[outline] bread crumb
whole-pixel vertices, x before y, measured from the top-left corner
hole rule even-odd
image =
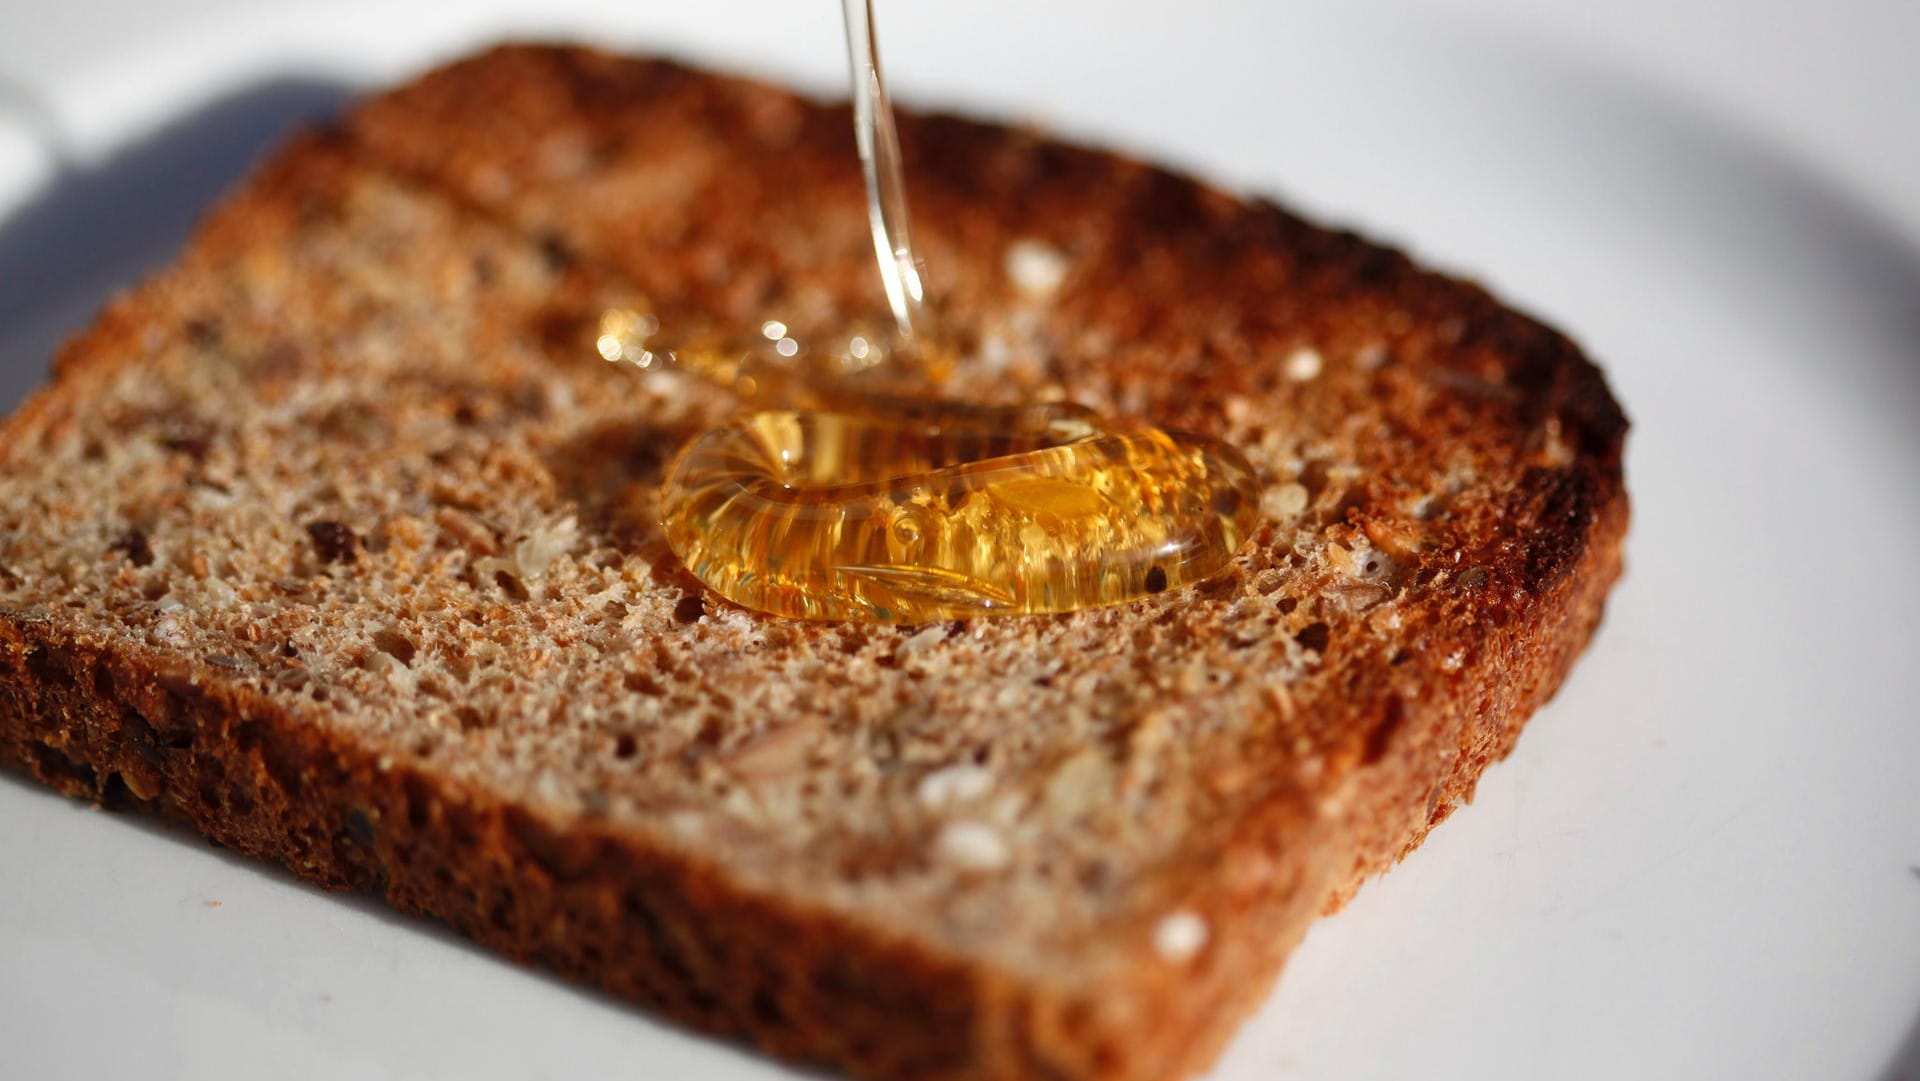
[[[1319,351],[1309,346],[1302,346],[1293,350],[1284,361],[1284,369],[1288,378],[1296,382],[1305,382],[1314,379],[1322,372],[1324,365],[1323,358]]]
[[[942,829],[935,842],[935,851],[941,859],[963,870],[976,871],[993,871],[1004,867],[1010,862],[1011,854],[1006,843],[998,832],[986,823],[974,820],[952,822]]]
[[[364,663],[368,670],[382,677],[395,686],[403,689],[413,687],[414,677],[408,666],[389,653],[376,650],[366,655]]]
[[[537,800],[550,806],[572,803],[573,789],[557,771],[550,769],[542,769],[534,778],[533,793]]]
[[[989,332],[982,335],[972,359],[978,371],[989,374],[998,374],[1006,371],[1014,358],[1013,348],[1005,336],[999,333]]]
[[[209,607],[225,609],[238,602],[239,596],[230,584],[219,578],[209,578],[204,582],[201,592],[199,606],[204,609]]]
[[[1191,960],[1203,949],[1209,938],[1209,929],[1205,919],[1190,911],[1182,910],[1170,914],[1160,920],[1154,929],[1153,942],[1156,952],[1167,961],[1179,963]]]
[[[537,578],[544,575],[552,563],[572,547],[577,531],[577,520],[569,515],[544,528],[535,528],[515,549],[514,558],[520,569],[522,578]]]
[[[1306,510],[1310,499],[1307,489],[1298,483],[1289,483],[1265,489],[1261,497],[1261,510],[1266,517],[1277,519],[1285,519],[1298,516]]]
[[[443,507],[436,512],[436,524],[456,545],[481,556],[492,556],[498,553],[498,544],[493,532],[486,524],[472,514],[450,507]]]
[[[1336,542],[1329,542],[1325,547],[1323,553],[1327,565],[1334,571],[1342,575],[1352,575],[1355,565],[1352,552],[1346,547]]]
[[[819,723],[810,719],[803,719],[795,722],[773,725],[757,734],[726,757],[725,764],[736,773],[758,778],[770,778],[802,768],[807,753],[821,731]]]
[[[1566,439],[1560,419],[1556,416],[1550,416],[1544,421],[1540,456],[1548,466],[1558,469],[1567,467],[1575,458],[1574,449]]]
[[[1149,761],[1164,747],[1170,737],[1174,718],[1168,709],[1156,709],[1141,717],[1126,735],[1127,757],[1135,761]],[[1203,666],[1205,661],[1196,658]]]
[[[1015,827],[1026,811],[1027,799],[1021,790],[1004,792],[992,803],[989,813],[992,820],[1002,826],[1010,828]]]
[[[1064,280],[1069,268],[1066,258],[1058,249],[1034,239],[1022,239],[1011,244],[1006,251],[1004,262],[1005,271],[1017,290],[1029,299],[1044,299],[1056,292]]]
[[[237,497],[228,489],[202,484],[193,486],[189,491],[189,498],[196,509],[218,512],[231,507],[238,502]]]
[[[987,793],[993,787],[993,776],[988,770],[970,763],[962,763],[935,770],[925,775],[916,787],[916,796],[923,805],[931,809],[938,809],[973,800]]]
[[[1321,795],[1315,804],[1316,811],[1322,818],[1337,818],[1345,814],[1349,809],[1351,793],[1351,773],[1343,781]]]
[[[932,624],[901,641],[895,648],[896,658],[904,659],[926,651],[946,639],[947,633],[944,624]]]
[[[1209,660],[1205,655],[1195,655],[1180,672],[1177,682],[1178,689],[1185,694],[1197,694],[1207,688],[1211,675]]]
[[[508,556],[482,558],[473,564],[474,569],[483,581],[503,572],[523,584],[533,582],[543,577],[555,562],[570,551],[576,539],[578,530],[577,520],[570,515],[555,521],[533,527]]]
[[[705,832],[705,822],[697,812],[682,809],[671,812],[666,819],[667,828],[676,836],[685,839],[697,838]]]
[[[211,908],[218,908],[222,907],[223,902],[216,899],[211,899],[205,902],[206,907]]]
[[[1088,748],[1080,751],[1069,758],[1056,770],[1046,783],[1045,798],[1048,810],[1065,818],[1075,818],[1113,798],[1116,785],[1113,768],[1105,753]]]

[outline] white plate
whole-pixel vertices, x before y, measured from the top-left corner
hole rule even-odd
[[[1910,692],[1919,596],[1920,251],[1789,157],[1730,133],[1692,105],[1575,58],[1531,51],[1475,25],[1388,11],[1306,14],[1249,3],[1132,8],[992,0],[883,9],[886,56],[915,98],[1049,120],[1347,220],[1484,280],[1578,336],[1604,364],[1630,413],[1631,565],[1593,650],[1477,797],[1418,853],[1309,936],[1269,1003],[1225,1052],[1218,1078],[1887,1078],[1920,1064],[1920,730]],[[64,801],[9,776],[0,785],[0,1072],[12,1077],[503,1079],[618,1075],[720,1081],[794,1076],[746,1052],[680,1033],[635,1010],[520,969],[364,899],[333,898],[180,834]],[[548,4],[535,22],[505,3],[466,4],[458,17],[384,4],[221,14],[134,41],[108,34],[94,54],[27,79],[69,162],[54,185],[16,94],[0,94],[0,376],[9,398],[38,379],[40,357],[118,281],[166,258],[199,208],[287,123],[338,102],[341,84],[388,78],[514,27],[568,28],[836,88],[841,64],[832,4]]]

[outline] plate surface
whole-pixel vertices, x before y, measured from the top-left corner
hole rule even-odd
[[[1023,118],[1172,162],[1397,242],[1567,329],[1601,361],[1634,422],[1627,472],[1635,503],[1628,572],[1589,656],[1466,808],[1398,869],[1311,933],[1266,1005],[1225,1052],[1215,1081],[1285,1078],[1893,1078],[1920,1073],[1920,721],[1911,690],[1920,596],[1920,249],[1901,236],[1915,206],[1866,207],[1844,193],[1891,189],[1886,176],[1836,180],[1794,148],[1752,139],[1702,101],[1498,23],[1379,5],[1308,14],[1255,3],[1135,6],[986,1],[882,6],[885,54],[910,99]],[[137,1076],[148,1079],[657,1077],[703,1081],[776,1081],[792,1071],[507,963],[365,899],[328,896],[179,833],[67,802],[9,775],[0,778],[0,1031],[8,1076]],[[40,380],[47,352],[115,286],[166,260],[206,202],[290,126],[437,59],[515,32],[588,38],[838,90],[842,61],[832,4],[677,4],[475,3],[447,13],[367,4],[257,8],[192,0],[87,37],[57,19],[41,30],[49,59],[0,76],[0,398],[9,404]],[[31,52],[22,28],[0,62]]]

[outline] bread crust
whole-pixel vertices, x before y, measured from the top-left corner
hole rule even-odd
[[[1306,709],[1327,717],[1326,764],[1312,786],[1293,777],[1290,749],[1262,742],[1262,729],[1209,750],[1200,773],[1238,760],[1263,774],[1225,800],[1232,817],[1197,830],[1191,848],[1155,873],[1210,930],[1210,945],[1194,964],[1174,964],[1148,950],[1099,988],[1050,985],[831,909],[741,883],[720,862],[607,823],[551,820],[542,810],[391,754],[326,723],[326,707],[259,693],[218,662],[92,632],[44,611],[0,610],[0,758],[70,795],[162,815],[238,852],[280,862],[324,888],[374,891],[401,910],[440,919],[488,947],[649,1006],[702,1030],[748,1039],[775,1054],[878,1079],[1160,1081],[1200,1071],[1266,991],[1307,924],[1405,854],[1470,794],[1484,768],[1508,754],[1526,718],[1553,694],[1593,632],[1620,566],[1628,512],[1620,461],[1626,423],[1597,370],[1562,336],[1502,307],[1478,288],[1419,270],[1399,254],[1131,162],[953,118],[905,118],[902,131],[921,204],[942,213],[1060,214],[1059,198],[1100,178],[1127,191],[1121,213],[1152,237],[1196,236],[1182,260],[1244,261],[1273,250],[1304,298],[1338,294],[1342,308],[1388,311],[1409,328],[1397,347],[1409,363],[1431,363],[1473,394],[1501,395],[1518,428],[1549,428],[1555,444],[1519,473],[1484,528],[1453,549],[1454,576],[1424,583],[1419,650],[1393,634],[1355,640]],[[296,142],[205,226],[190,261],[299,225],[302,194],[359,167],[386,171],[550,244],[584,269],[725,317],[751,309],[737,280],[692,281],[593,235],[543,195],[539,176],[501,174],[495,124],[614,131],[660,101],[692,102],[721,138],[780,142],[806,185],[834,183],[807,171],[837,146],[844,115],[760,86],[581,50],[514,47],[462,62],[362,107],[336,131]],[[55,379],[0,431],[0,449],[83,415],[86,382],[130,362],[120,343],[175,316],[164,280],[116,304],[61,356]],[[1155,283],[1145,249],[1070,302],[1120,329],[1202,302],[1179,276]],[[1213,301],[1255,309],[1263,298],[1243,276],[1215,282]],[[1216,397],[1170,406],[1174,418],[1205,415]],[[830,275],[828,289],[861,294],[870,284]],[[1344,323],[1322,327],[1325,349],[1343,348]],[[1502,378],[1473,385],[1476,360],[1499,367]],[[1132,372],[1121,371],[1104,393],[1124,402]],[[1332,527],[1365,530],[1363,507]],[[1039,208],[1011,205],[1030,184]],[[935,244],[965,244],[966,227]]]

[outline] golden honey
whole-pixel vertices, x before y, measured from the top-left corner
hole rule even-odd
[[[668,544],[702,583],[743,606],[788,617],[911,623],[970,616],[1060,612],[1127,601],[1193,583],[1221,571],[1257,523],[1255,474],[1240,453],[1214,438],[1103,418],[1070,403],[1004,407],[863,392],[842,378],[812,377],[750,349],[703,345],[664,349],[649,343],[653,317],[620,310],[604,318],[599,351],[609,359],[690,373],[740,394],[751,411],[690,441],[670,464],[660,494],[660,515]]]

